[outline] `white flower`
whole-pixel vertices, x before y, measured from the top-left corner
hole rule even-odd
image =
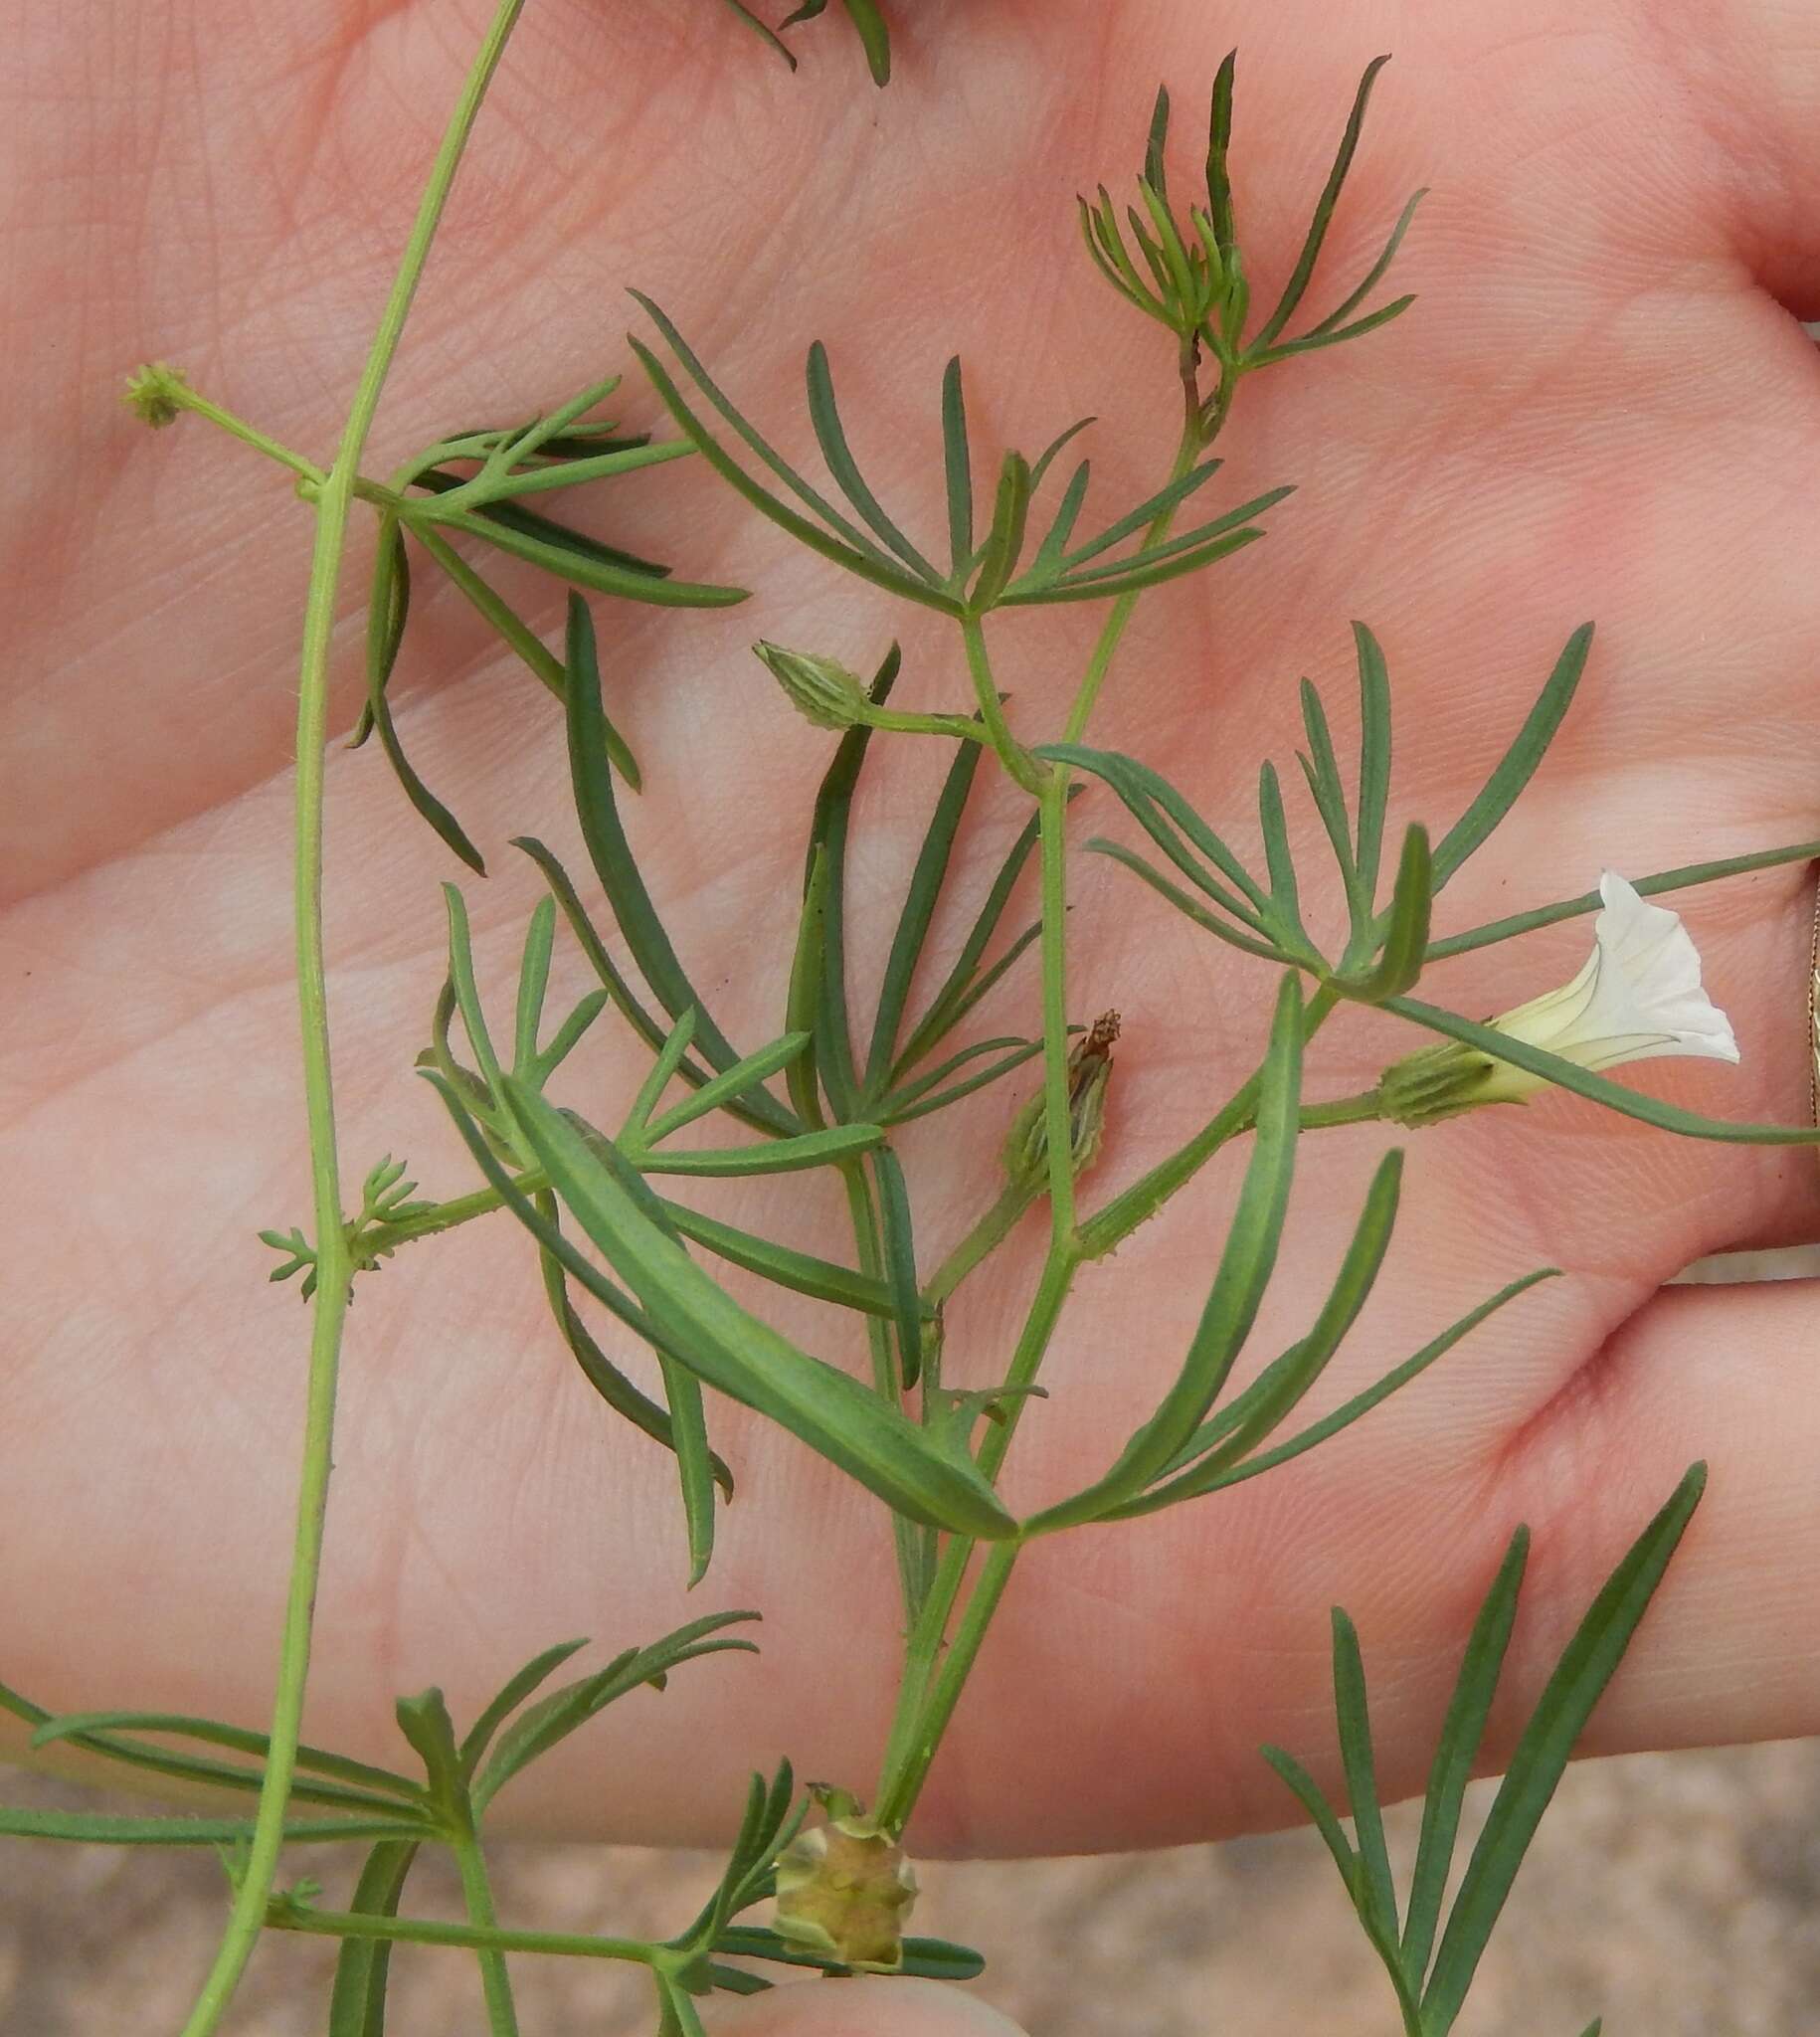
[[[1671,1055],[1715,1058],[1734,1063],[1740,1058],[1729,1022],[1703,990],[1699,955],[1677,913],[1645,902],[1627,880],[1607,870],[1598,885],[1603,907],[1595,923],[1593,951],[1572,981],[1489,1021],[1494,1029],[1590,1070],[1602,1071],[1626,1062]],[[1406,1125],[1424,1124],[1482,1104],[1522,1100],[1548,1084],[1547,1078],[1460,1043],[1451,1042],[1413,1054],[1386,1071],[1379,1088],[1383,1115]]]

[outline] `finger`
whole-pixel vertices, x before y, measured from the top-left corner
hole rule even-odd
[[[985,2002],[947,1986],[930,1981],[902,1980],[883,1985],[873,1982],[797,1984],[728,2004],[704,2018],[713,2037],[1019,2037],[1016,2027]]]
[[[1538,1634],[1526,1681],[1534,1688],[1623,1546],[1696,1458],[1710,1464],[1709,1492],[1625,1665],[1593,1720],[1589,1745],[1596,1753],[1766,1740],[1811,1733],[1820,1719],[1820,1607],[1812,1587],[1820,1553],[1820,1510],[1813,1469],[1820,1442],[1820,1409],[1813,1390],[1814,1358],[1820,1347],[1820,1281],[1790,1281],[1753,1287],[1668,1289],[1633,1316],[1586,1370],[1555,1422],[1544,1422],[1527,1441],[1519,1481],[1531,1487],[1530,1515],[1537,1525],[1537,1585],[1553,1608],[1551,1633]]]

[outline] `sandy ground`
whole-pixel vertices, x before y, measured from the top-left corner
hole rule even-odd
[[[1820,2037],[1820,1743],[1589,1763],[1570,1772],[1522,1878],[1459,2030],[1461,2037],[1574,2037],[1600,2012],[1610,2037]],[[1019,1864],[925,1865],[917,1926],[986,1948],[990,1967],[975,1989],[1045,2037],[1394,2037],[1398,2019],[1317,1839],[1307,1832],[1160,1854]],[[225,1882],[213,1858],[0,1841],[0,2032],[6,2037],[147,2037],[178,2028],[222,1916]],[[686,1922],[713,1870],[702,1855],[529,1846],[498,1852],[501,1921],[544,1928],[662,1935]],[[596,1962],[519,1958],[513,1967],[524,2037],[631,2037],[654,2026],[638,1975]],[[332,1947],[269,1934],[229,2026],[240,2037],[320,2037]],[[390,2037],[485,2037],[476,1971],[463,1953],[405,1947],[396,1958]],[[412,1882],[415,1914],[458,1915],[454,1877],[433,1861]],[[12,1802],[81,1802],[66,1786],[0,1772],[0,1798]],[[321,1873],[331,1902],[347,1882],[319,1852],[293,1870]],[[1409,1806],[1392,1817],[1392,1843],[1407,1863],[1415,1825]],[[860,2037],[868,1982],[849,1982]]]

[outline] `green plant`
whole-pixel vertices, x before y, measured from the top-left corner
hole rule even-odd
[[[1211,568],[1260,537],[1279,487],[1178,528],[1246,379],[1361,337],[1402,313],[1408,296],[1372,300],[1407,229],[1412,200],[1374,262],[1323,319],[1297,326],[1353,159],[1376,65],[1366,72],[1299,255],[1278,300],[1255,316],[1227,167],[1234,67],[1222,65],[1211,93],[1204,199],[1183,209],[1165,172],[1170,106],[1160,95],[1136,201],[1122,217],[1104,190],[1080,214],[1090,255],[1111,286],[1171,336],[1182,419],[1174,456],[1156,486],[1080,535],[1092,476],[1071,422],[1034,456],[1007,452],[989,478],[970,434],[959,362],[950,363],[929,445],[939,449],[945,528],[935,541],[892,514],[857,463],[824,348],[807,353],[806,412],[833,492],[790,463],[652,300],[633,353],[680,436],[624,435],[594,417],[614,381],[583,390],[545,418],[443,437],[381,483],[360,470],[368,425],[472,119],[520,7],[501,5],[451,128],[334,462],[325,469],[199,396],[177,373],[151,366],[132,379],[133,406],[152,424],[208,416],[295,475],[317,519],[298,727],[299,964],[315,1189],[313,1225],[264,1233],[314,1314],[304,1497],[278,1703],[269,1735],[153,1712],[49,1716],[3,1693],[44,1745],[61,1741],[179,1779],[259,1791],[253,1820],[136,1821],[14,1813],[5,1829],[228,1848],[236,1906],[221,1957],[189,2028],[215,2029],[257,1931],[327,1933],[344,1942],[330,2028],[369,2036],[384,2025],[387,1945],[398,1939],[457,1944],[477,1954],[491,2028],[516,2028],[504,1953],[516,1949],[627,1959],[652,1975],[662,2031],[697,2027],[694,1998],[762,1983],[730,1958],[967,1974],[973,1953],[920,1940],[820,1943],[734,1921],[770,1894],[805,1814],[788,1768],[756,1781],[721,1881],[698,1918],[662,1944],[500,1931],[485,1881],[481,1816],[495,1789],[608,1705],[701,1654],[744,1646],[715,1614],[537,1700],[577,1643],[550,1650],[511,1681],[461,1740],[437,1694],[401,1700],[398,1723],[425,1767],[422,1782],[298,1742],[342,1321],[356,1283],[407,1246],[504,1209],[529,1235],[557,1335],[605,1404],[674,1455],[690,1581],[707,1575],[733,1475],[709,1438],[710,1390],[757,1410],[866,1489],[887,1511],[907,1639],[903,1682],[866,1814],[844,1794],[829,1823],[895,1857],[1020,1553],[1059,1532],[1125,1520],[1270,1473],[1366,1415],[1549,1269],[1527,1273],[1487,1296],[1365,1390],[1297,1424],[1371,1292],[1392,1239],[1404,1163],[1381,1160],[1328,1293],[1305,1333],[1230,1390],[1259,1319],[1290,1215],[1301,1138],[1384,1119],[1415,1126],[1516,1093],[1513,1071],[1694,1138],[1811,1144],[1814,1135],[1780,1126],[1727,1124],[1653,1102],[1598,1069],[1620,1056],[1541,1033],[1533,1005],[1488,1025],[1414,998],[1426,965],[1600,906],[1615,927],[1641,900],[1603,889],[1436,939],[1433,900],[1509,814],[1571,708],[1591,632],[1572,637],[1502,757],[1464,814],[1385,841],[1392,762],[1390,689],[1375,639],[1358,630],[1361,750],[1348,787],[1320,693],[1304,689],[1301,766],[1335,868],[1347,929],[1336,947],[1313,932],[1277,770],[1263,763],[1257,785],[1258,857],[1249,860],[1164,775],[1086,739],[1137,602],[1160,583]],[[348,1217],[339,1193],[318,905],[326,675],[340,552],[354,502],[379,526],[360,738],[373,731],[417,811],[474,870],[484,867],[469,833],[407,757],[386,703],[423,558],[445,575],[559,703],[580,833],[599,900],[539,838],[519,842],[550,895],[530,918],[509,1033],[489,1021],[461,891],[447,886],[448,960],[417,1065],[448,1108],[478,1175],[460,1195],[416,1195],[389,1156]],[[589,595],[672,609],[720,608],[744,597],[611,546],[527,499],[635,475],[680,457],[702,464],[788,537],[879,595],[942,619],[958,633],[956,701],[935,714],[890,705],[902,660],[893,647],[867,681],[815,649],[756,648],[817,740],[838,736],[804,828],[804,864],[788,986],[773,1033],[738,1042],[656,905],[621,818],[621,787],[637,791],[639,765],[609,715]],[[1433,1950],[1458,1792],[1478,1744],[1514,1606],[1516,1572],[1495,1588],[1463,1674],[1429,1795],[1431,1842],[1400,1928],[1378,1832],[1362,1676],[1350,1627],[1337,1625],[1342,1746],[1358,1835],[1355,1845],[1288,1758],[1275,1758],[1334,1846],[1362,1921],[1396,1983],[1409,2029],[1448,2028],[1535,1818],[1699,1496],[1692,1477],[1596,1604],[1523,1746],[1480,1870]],[[1070,1004],[1067,859],[1071,796],[1092,781],[1124,811],[1171,866],[1096,836],[1088,844],[1275,984],[1255,1067],[1175,1153],[1090,1208],[1082,1190],[1115,1099],[1116,1022]],[[1173,1380],[1099,1477],[1020,1519],[1000,1488],[1077,1274],[1109,1254],[1229,1146],[1242,1181],[1195,1329]],[[878,734],[952,744],[953,757],[898,905],[870,1018],[854,1010],[846,959],[855,792]],[[926,1275],[915,1199],[891,1135],[916,1118],[966,1106],[959,1120],[1003,1155],[1000,1188],[956,1248]],[[1034,1297],[1008,1357],[984,1384],[951,1385],[945,1307],[1027,1213],[1046,1204],[1048,1248]],[[815,1255],[665,1194],[664,1184],[833,1169],[852,1221],[852,1261]],[[1021,736],[997,678],[994,649],[1011,610],[1105,605],[1062,724],[1044,741]],[[980,899],[958,957],[922,1003],[955,848],[983,770],[1022,797],[1028,818]],[[1310,1097],[1303,1074],[1308,1041],[1348,1007],[1380,1011],[1444,1040],[1352,1096]],[[865,1383],[789,1338],[722,1286],[692,1248],[856,1316],[870,1362]],[[615,1014],[649,1052],[649,1076],[617,1130],[592,1122],[565,1064],[590,1027]],[[279,1844],[359,1840],[370,1848],[346,1909],[318,1908],[311,1890],[273,1895]],[[539,568],[571,589],[561,655],[513,610],[456,541]],[[426,1842],[455,1851],[468,1900],[464,1927],[397,1915],[413,1855]],[[971,1023],[1033,947],[1039,1024],[981,1039]],[[546,1035],[545,1002],[560,921],[600,981]],[[1713,861],[1644,879],[1636,894],[1661,892],[1815,852],[1815,843]],[[636,1385],[589,1326],[589,1308],[654,1353],[661,1394]],[[845,6],[882,84],[888,44],[876,9]],[[995,1085],[1041,1060],[1036,1102],[1011,1113]],[[1720,1030],[1642,1027],[1655,1042],[1713,1051]],[[1001,938],[1033,860],[1039,911]],[[158,1744],[172,1735],[240,1756],[238,1762]]]

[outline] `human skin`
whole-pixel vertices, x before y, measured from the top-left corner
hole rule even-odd
[[[1399,739],[1393,818],[1450,823],[1491,768],[1573,626],[1600,625],[1580,699],[1516,815],[1446,893],[1439,932],[1649,870],[1820,833],[1813,540],[1820,488],[1820,382],[1798,316],[1820,310],[1820,24],[1796,5],[1364,5],[974,0],[899,9],[897,77],[878,94],[836,21],[805,33],[794,79],[714,6],[533,0],[487,108],[391,387],[369,471],[457,425],[515,420],[624,363],[632,282],[657,297],[752,415],[802,450],[801,355],[822,337],[875,484],[915,530],[940,527],[935,385],[959,350],[981,442],[1034,447],[1091,409],[1097,500],[1118,509],[1163,478],[1175,433],[1171,344],[1107,291],[1077,248],[1074,189],[1129,181],[1159,78],[1174,90],[1185,145],[1219,56],[1241,44],[1234,173],[1257,299],[1283,278],[1364,62],[1393,50],[1314,302],[1342,294],[1413,185],[1433,186],[1391,282],[1420,301],[1385,331],[1248,382],[1222,441],[1221,505],[1294,479],[1266,543],[1144,600],[1093,733],[1158,765],[1241,839],[1259,756],[1289,760],[1299,673],[1315,675],[1350,743],[1348,617],[1367,619],[1389,654]],[[121,374],[150,355],[315,459],[331,448],[438,134],[487,13],[478,0],[334,7],[80,0],[22,17],[5,77],[8,353],[29,389],[0,477],[9,650],[0,693],[0,878],[11,1017],[1,1099],[0,1674],[54,1708],[140,1704],[258,1722],[269,1699],[289,1545],[306,1324],[253,1232],[308,1219],[289,951],[288,741],[307,526],[282,474],[193,421],[153,438],[114,401]],[[1210,1503],[1038,1546],[1023,1559],[914,1823],[915,1850],[1016,1853],[1179,1842],[1281,1822],[1290,1806],[1254,1748],[1282,1741],[1333,1782],[1326,1607],[1343,1601],[1364,1634],[1386,1792],[1418,1788],[1470,1615],[1519,1520],[1536,1551],[1495,1737],[1508,1742],[1596,1583],[1696,1456],[1712,1490],[1589,1739],[1596,1752],[1797,1735],[1820,1727],[1815,1289],[1657,1290],[1700,1254],[1820,1237],[1813,1155],[1681,1142],[1558,1094],[1410,1135],[1403,1210],[1380,1290],[1330,1376],[1337,1400],[1530,1267],[1562,1268],[1338,1443]],[[803,1772],[870,1786],[898,1666],[888,1535],[871,1498],[743,1410],[715,1400],[711,1427],[741,1481],[709,1579],[687,1596],[670,1461],[594,1402],[547,1325],[526,1238],[497,1216],[362,1277],[350,1320],[307,1734],[395,1761],[392,1696],[438,1681],[460,1719],[541,1646],[583,1632],[611,1650],[721,1606],[762,1608],[764,1663],[724,1656],[615,1710],[501,1803],[522,1828],[708,1843],[731,1833],[745,1772],[789,1753]],[[755,599],[717,616],[597,604],[612,710],[646,768],[636,837],[658,902],[735,1037],[777,1031],[804,823],[829,741],[794,717],[745,648],[761,635],[865,664],[904,638],[903,705],[967,704],[953,634],[801,553],[686,461],[612,490],[613,533]],[[405,741],[489,854],[487,883],[456,870],[370,752],[329,762],[328,935],[345,1180],[389,1149],[436,1195],[471,1185],[439,1105],[408,1073],[442,976],[439,880],[460,875],[498,1000],[538,886],[505,837],[568,839],[560,731],[544,694],[425,573],[397,687]],[[1071,1008],[1125,1014],[1108,1132],[1086,1206],[1183,1139],[1257,1061],[1274,985],[1097,860],[1073,863]],[[1078,1487],[1162,1392],[1198,1310],[1240,1166],[1235,1152],[1080,1283],[1010,1463],[1018,1505]],[[1713,1114],[1802,1123],[1810,1107],[1802,1013],[1812,876],[1796,866],[1681,899],[1742,1065],[1652,1064],[1636,1084]],[[1292,1340],[1326,1288],[1386,1134],[1368,1125],[1309,1136],[1259,1354]],[[879,744],[856,885],[855,984],[871,983],[942,754],[906,738]],[[930,1265],[991,1197],[1008,1097],[903,1140]],[[1065,611],[993,629],[1015,727],[1035,741],[1059,727],[1091,620]],[[1477,1018],[1562,981],[1584,954],[1585,922],[1435,968],[1423,993]],[[1038,1215],[949,1316],[955,1376],[985,1382],[1002,1366],[1043,1245]],[[1417,1036],[1343,1017],[1310,1048],[1309,1094],[1350,1094]],[[615,1123],[642,1059],[609,1018],[563,1099]],[[823,1248],[839,1218],[830,1185],[796,1177],[786,1202],[716,1202]],[[334,725],[352,721],[364,550],[344,581]],[[960,851],[978,885],[1022,814],[1005,790]],[[852,1355],[851,1325],[765,1304],[827,1355]],[[1033,1024],[1034,970],[1001,995],[1001,1030]],[[504,577],[539,627],[557,628],[561,593]],[[622,414],[657,420],[634,372]]]

